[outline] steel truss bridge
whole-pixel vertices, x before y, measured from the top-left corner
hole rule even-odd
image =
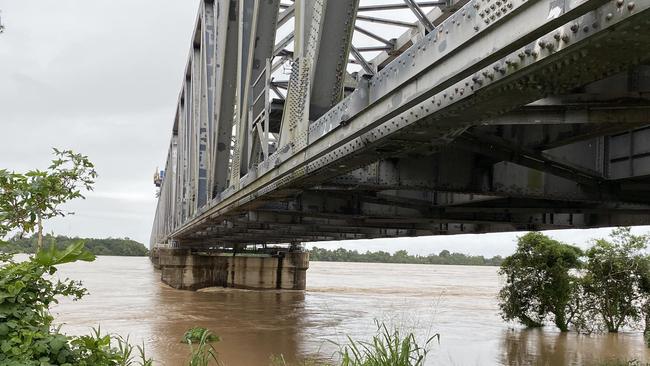
[[[435,1],[394,0],[372,5],[362,0],[203,0],[200,7],[174,122],[151,240],[152,247],[209,248],[238,248],[253,244],[280,243],[542,229],[574,228],[650,224],[650,72],[650,0],[457,0]]]

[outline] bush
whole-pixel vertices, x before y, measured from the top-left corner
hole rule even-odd
[[[83,248],[83,242],[78,242],[63,250],[59,250],[53,247],[41,250],[34,256],[23,262],[17,262],[6,255],[0,256],[1,265],[0,270],[0,364],[10,366],[47,366],[52,365],[105,366],[151,365],[151,361],[146,359],[143,348],[139,347],[140,361],[136,364],[132,354],[134,349],[126,340],[108,335],[102,335],[99,329],[87,336],[73,337],[60,333],[59,328],[52,326],[53,318],[49,311],[50,305],[57,302],[58,296],[71,297],[76,300],[80,299],[88,292],[78,282],[67,279],[54,281],[48,278],[58,271],[55,266],[79,260],[94,261],[94,256]]]

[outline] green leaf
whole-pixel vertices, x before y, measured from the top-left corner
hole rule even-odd
[[[95,256],[84,248],[84,241],[77,241],[63,250],[58,250],[54,245],[50,245],[47,249],[43,249],[39,250],[35,257],[36,263],[46,266],[53,266],[78,261],[86,261],[90,262],[95,260]]]

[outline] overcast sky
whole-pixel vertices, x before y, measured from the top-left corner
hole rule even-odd
[[[0,0],[0,11],[7,32],[0,35],[0,167],[18,171],[47,167],[53,147],[71,149],[89,156],[96,165],[99,175],[94,193],[87,194],[87,200],[73,202],[67,207],[76,214],[47,223],[45,230],[59,234],[93,237],[129,237],[148,244],[156,201],[152,177],[156,167],[164,165],[172,122],[199,0],[107,0]],[[427,254],[445,249],[485,255],[508,254],[513,250],[516,234],[507,233],[327,243],[319,246],[392,251],[404,248],[412,253]],[[607,230],[573,230],[551,233],[553,237],[583,245],[592,237],[605,235]]]

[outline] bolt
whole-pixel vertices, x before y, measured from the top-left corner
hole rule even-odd
[[[562,41],[566,43],[568,43],[570,39],[568,35],[564,34],[562,37]]]
[[[579,26],[576,24],[575,24],[570,27],[570,28],[573,33],[577,33],[579,29]]]
[[[613,15],[612,13],[608,13],[606,16],[606,20],[608,20],[608,21],[612,19]]]
[[[518,56],[519,56],[520,59],[524,59],[526,56],[527,55],[523,52],[519,52]]]
[[[617,7],[622,7],[624,3],[624,0],[617,0],[616,3]]]
[[[628,3],[627,8],[630,12],[631,11],[634,9],[635,5],[636,4],[632,1]]]
[[[559,41],[561,36],[560,33],[555,33],[553,37],[554,37],[556,41]]]
[[[542,48],[546,48],[547,44],[544,40],[540,40],[538,43],[538,45]]]

